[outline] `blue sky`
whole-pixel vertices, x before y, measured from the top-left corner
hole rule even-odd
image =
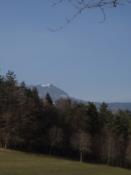
[[[51,32],[47,29],[48,27],[52,28],[57,27],[65,23],[65,18],[71,16],[74,11],[68,6],[61,5],[54,8],[52,8],[49,0],[0,0],[0,64],[2,68],[2,73],[4,74],[9,70],[13,70],[17,76],[18,81],[24,81],[28,84],[52,83],[66,91],[69,95],[86,100],[94,101],[119,102],[127,102],[131,101],[131,22],[131,5],[112,9],[106,9],[106,21],[103,23],[99,23],[102,19],[102,13],[98,10],[92,10],[85,12],[62,30],[57,32]]]

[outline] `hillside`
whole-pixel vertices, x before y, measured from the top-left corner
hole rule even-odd
[[[119,168],[115,168],[107,166],[100,165],[96,165],[84,163],[81,163],[74,161],[65,160],[41,155],[29,154],[14,151],[6,150],[2,150],[4,149],[0,150],[0,175],[130,175],[131,171],[129,170]]]

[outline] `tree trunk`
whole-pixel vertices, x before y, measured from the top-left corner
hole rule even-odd
[[[50,147],[49,151],[49,155],[52,155],[52,147]]]
[[[4,149],[7,149],[7,144],[5,142]]]
[[[83,162],[83,154],[81,150],[80,153],[80,162]]]

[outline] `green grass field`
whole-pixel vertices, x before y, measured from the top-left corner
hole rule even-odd
[[[50,157],[41,155],[28,154],[15,151],[5,150],[0,149],[0,175],[131,175],[131,171],[129,170],[119,168],[115,168],[107,166],[100,165],[96,165],[84,163],[80,163],[75,161],[71,161],[60,159]]]

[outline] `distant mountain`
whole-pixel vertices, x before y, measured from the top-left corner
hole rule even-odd
[[[115,103],[108,103],[109,109],[113,110],[111,111],[116,111],[120,109],[121,110],[127,110],[131,111],[131,102],[126,103],[128,102],[123,103],[125,102],[121,103],[123,102],[119,103],[121,102],[117,102]]]
[[[86,104],[89,102],[87,101],[86,101],[79,99],[74,98],[69,96],[66,92],[61,89],[57,87],[52,84],[40,84],[42,85],[38,85],[34,86],[37,88],[38,93],[41,98],[44,98],[45,97],[47,93],[49,93],[51,97],[54,102],[59,99],[62,98],[70,98],[75,101]],[[116,102],[112,103],[107,103],[109,109],[115,112],[116,111],[120,110],[119,109],[123,110],[127,110],[131,111],[131,105],[130,101],[129,103],[125,103]],[[98,108],[99,108],[101,104],[102,103],[97,102],[95,103],[97,107]],[[33,87],[32,85],[31,87]]]
[[[38,93],[41,98],[44,98],[45,97],[47,93],[49,93],[53,101],[55,101],[61,98],[67,98],[70,96],[68,94],[59,88],[55,86],[52,84],[41,84],[43,85],[38,85],[34,86],[37,88]]]
[[[126,103],[128,102],[123,103],[125,102],[121,103],[123,102],[113,102],[111,103],[105,103],[108,105],[108,109],[114,112],[117,112],[119,110],[126,110],[131,111],[131,102]],[[101,104],[103,103],[95,102],[97,103],[95,103],[97,108],[99,109]]]
[[[114,102],[110,103],[105,103],[108,105],[108,109],[114,112],[118,111],[119,110],[127,110],[131,111],[131,102]],[[72,98],[74,99],[72,100],[75,100],[81,103],[88,104],[89,101],[86,101]],[[99,109],[102,103],[100,102],[94,102],[95,106],[96,104],[97,109]]]

